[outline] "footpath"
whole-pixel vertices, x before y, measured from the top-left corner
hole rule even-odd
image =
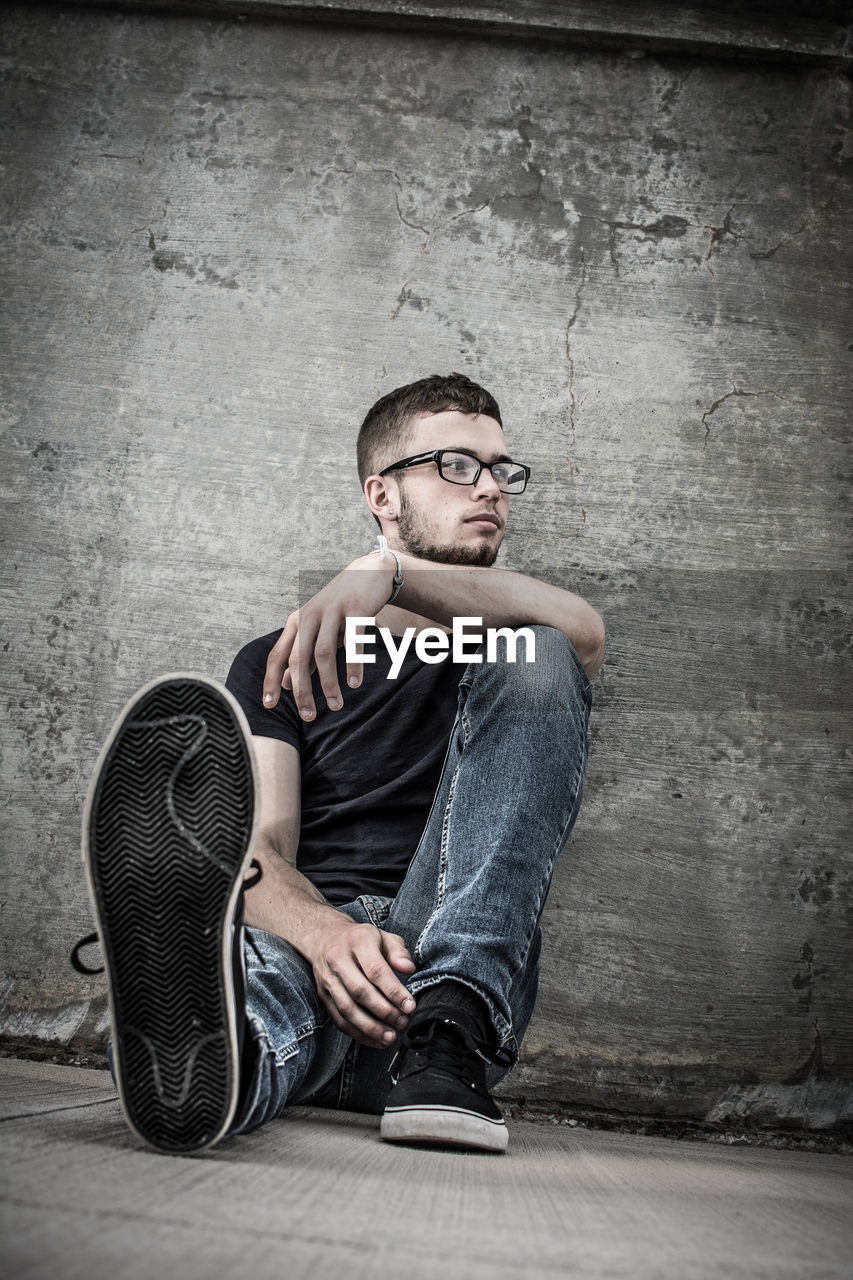
[[[509,1151],[498,1156],[382,1144],[376,1117],[298,1108],[262,1129],[197,1157],[168,1157],[142,1149],[124,1125],[107,1072],[0,1058],[0,1126],[3,1271],[12,1280],[372,1280],[385,1275],[411,1280],[506,1280],[540,1276],[645,1280],[848,1280],[853,1272],[853,1159],[843,1155],[706,1143],[511,1120]]]

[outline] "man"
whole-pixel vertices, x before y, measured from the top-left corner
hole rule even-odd
[[[137,1134],[161,1150],[192,1151],[262,1124],[287,1105],[309,1103],[382,1114],[381,1137],[502,1151],[507,1131],[489,1090],[514,1063],[536,996],[541,918],[554,864],[579,810],[586,764],[590,685],[605,653],[602,619],[581,597],[520,574],[493,569],[514,494],[523,493],[530,470],[510,458],[494,397],[460,374],[427,378],[386,395],[370,410],[359,433],[358,458],[364,496],[381,530],[378,550],[357,558],[272,634],[247,645],[231,666],[227,695],[204,677],[168,676],[141,691],[121,716],[100,758],[84,816],[84,848],[111,988],[114,1070],[127,1117]],[[460,619],[480,618],[483,629],[527,627],[533,662],[497,643],[454,662],[444,633]],[[243,880],[254,849],[255,876]]]

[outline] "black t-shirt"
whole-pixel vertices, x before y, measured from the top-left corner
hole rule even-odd
[[[316,672],[312,681],[317,714],[309,723],[299,717],[292,693],[283,690],[278,704],[272,711],[262,706],[262,686],[268,654],[281,633],[277,630],[246,645],[235,658],[226,682],[246,714],[252,733],[292,744],[300,753],[302,784],[301,830],[296,866],[334,905],[347,902],[364,893],[393,896],[399,888],[422,834],[439,779],[457,707],[458,685],[466,666],[447,659],[434,665],[420,662],[411,645],[396,679],[387,679],[391,658],[378,634],[370,651],[377,660],[364,666],[361,688],[348,688],[343,646],[338,650],[337,668],[344,705],[340,711],[329,711]],[[365,628],[365,635],[375,634],[375,628]]]

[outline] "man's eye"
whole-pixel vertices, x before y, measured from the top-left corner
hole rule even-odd
[[[463,473],[471,469],[471,461],[468,459],[458,458],[444,459],[444,469],[452,471],[458,474]]]

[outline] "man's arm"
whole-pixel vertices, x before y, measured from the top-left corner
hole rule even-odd
[[[589,677],[594,676],[603,661],[605,637],[603,621],[595,609],[577,594],[514,571],[491,568],[464,567],[423,561],[407,555],[401,555],[405,585],[398,598],[403,607],[428,616],[449,627],[457,616],[481,617],[484,627],[517,627],[532,623],[552,627],[563,632],[571,641]]]
[[[263,873],[260,880],[244,897],[244,923],[282,937],[311,963],[319,995],[336,1025],[360,1043],[373,1048],[392,1043],[415,1002],[393,972],[410,973],[416,968],[401,938],[370,925],[356,923],[326,902],[319,890],[296,869],[296,854],[299,840],[301,776],[299,754],[291,744],[258,735],[253,740],[260,778],[260,819],[255,854]]]
[[[590,679],[604,659],[605,633],[601,616],[582,597],[525,575],[503,569],[454,566],[418,559],[406,553],[399,553],[405,584],[396,600],[400,606],[448,626],[456,616],[482,617],[484,627],[542,624],[562,631],[571,641]],[[343,639],[346,617],[377,617],[388,599],[397,561],[369,555],[359,557],[290,617],[269,656],[263,690],[264,703],[270,708],[277,703],[282,686],[291,689],[301,716],[310,720],[315,713],[310,675],[316,666],[329,708],[338,710],[342,702],[337,676],[336,652]],[[356,688],[361,682],[360,664],[347,665],[348,685]]]

